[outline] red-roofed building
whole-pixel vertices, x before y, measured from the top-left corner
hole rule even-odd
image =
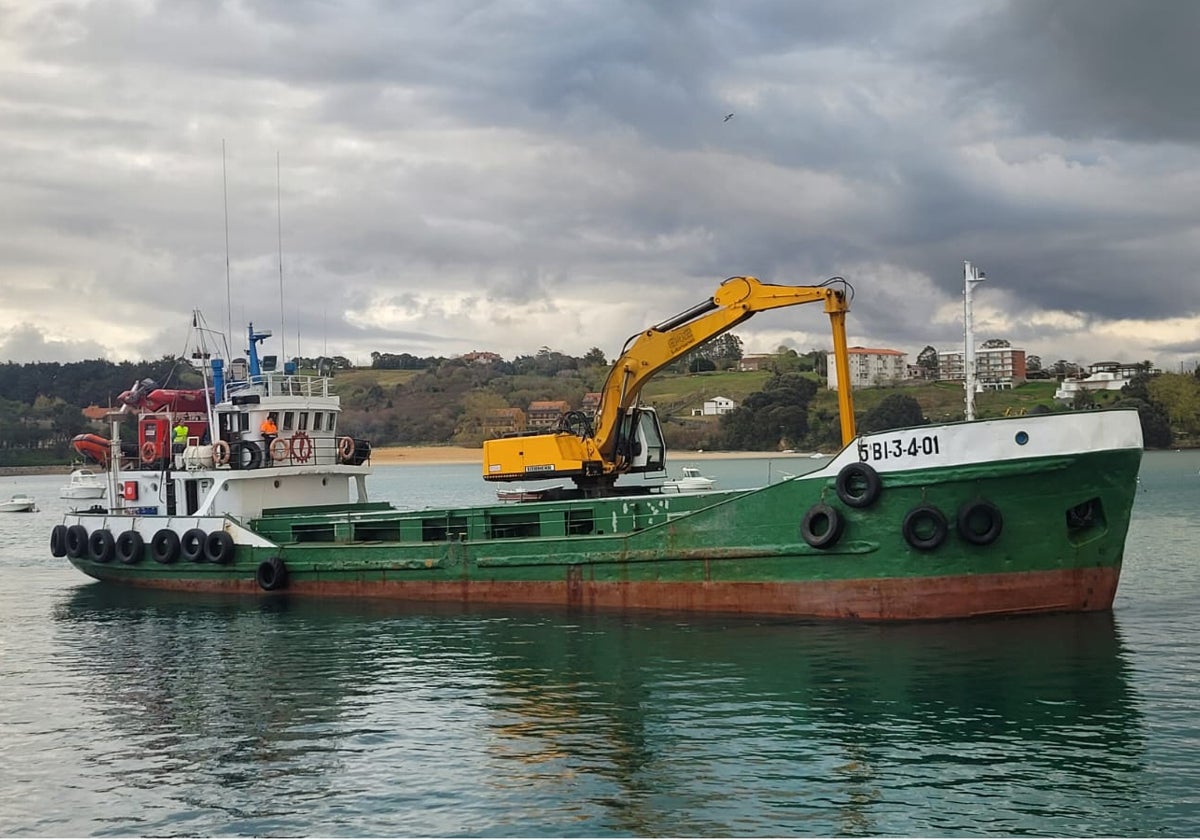
[[[570,410],[570,405],[565,401],[533,401],[528,405],[526,420],[527,428],[531,429],[555,427],[561,414]]]
[[[487,437],[496,437],[525,431],[526,425],[525,412],[519,408],[494,408],[488,411],[485,421],[484,432]]]

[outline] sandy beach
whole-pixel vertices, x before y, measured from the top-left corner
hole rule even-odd
[[[481,463],[483,449],[451,446],[386,446],[372,449],[371,462],[376,465],[461,463]],[[701,451],[668,452],[668,463],[736,458],[807,458],[813,453],[801,452],[759,452]]]
[[[374,448],[371,454],[371,463],[376,466],[407,464],[444,464],[467,463],[481,464],[482,448],[431,445],[427,446],[386,446]],[[815,453],[800,452],[725,451],[668,451],[668,466],[697,461],[742,458],[750,459],[783,458],[804,459]],[[21,467],[0,467],[0,477],[27,474],[68,474],[72,468],[69,464]]]

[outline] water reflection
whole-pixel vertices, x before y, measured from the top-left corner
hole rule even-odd
[[[121,814],[125,833],[597,835],[1136,833],[1143,740],[1121,638],[1111,614],[906,625],[813,624],[399,604],[201,596],[121,590],[98,584],[81,587],[58,606],[61,666],[82,680],[90,721],[109,748],[94,749],[92,773],[104,786],[140,788],[138,813]]]

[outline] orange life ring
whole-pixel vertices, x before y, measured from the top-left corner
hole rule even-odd
[[[213,445],[213,451],[214,463],[218,466],[223,466],[229,463],[231,452],[230,444],[224,440],[217,440]]]
[[[142,443],[140,450],[141,461],[148,463],[155,461],[157,457],[157,447],[154,441],[147,440]]]
[[[299,463],[305,463],[311,458],[313,451],[313,443],[311,438],[305,431],[298,431],[290,440],[290,453],[292,458]]]
[[[289,446],[288,441],[281,438],[277,438],[270,443],[269,451],[272,461],[282,461],[287,457],[289,450]]]
[[[348,436],[343,436],[338,443],[338,454],[343,461],[349,461],[353,455],[355,450],[355,443],[352,437]]]

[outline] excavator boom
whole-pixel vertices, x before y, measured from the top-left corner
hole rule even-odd
[[[711,298],[629,339],[620,357],[613,363],[602,389],[593,427],[584,421],[567,430],[537,435],[489,440],[484,443],[484,478],[491,480],[570,477],[582,486],[589,483],[610,484],[622,473],[662,468],[663,458],[643,451],[654,446],[658,423],[649,409],[639,410],[653,419],[653,429],[639,422],[638,400],[643,386],[654,374],[699,345],[730,330],[760,311],[822,301],[832,326],[838,382],[850,383],[845,331],[845,313],[850,310],[846,283],[830,281],[818,286],[788,286],[765,284],[753,277],[743,276],[724,280]],[[843,445],[856,436],[852,400],[848,386],[838,390]]]

